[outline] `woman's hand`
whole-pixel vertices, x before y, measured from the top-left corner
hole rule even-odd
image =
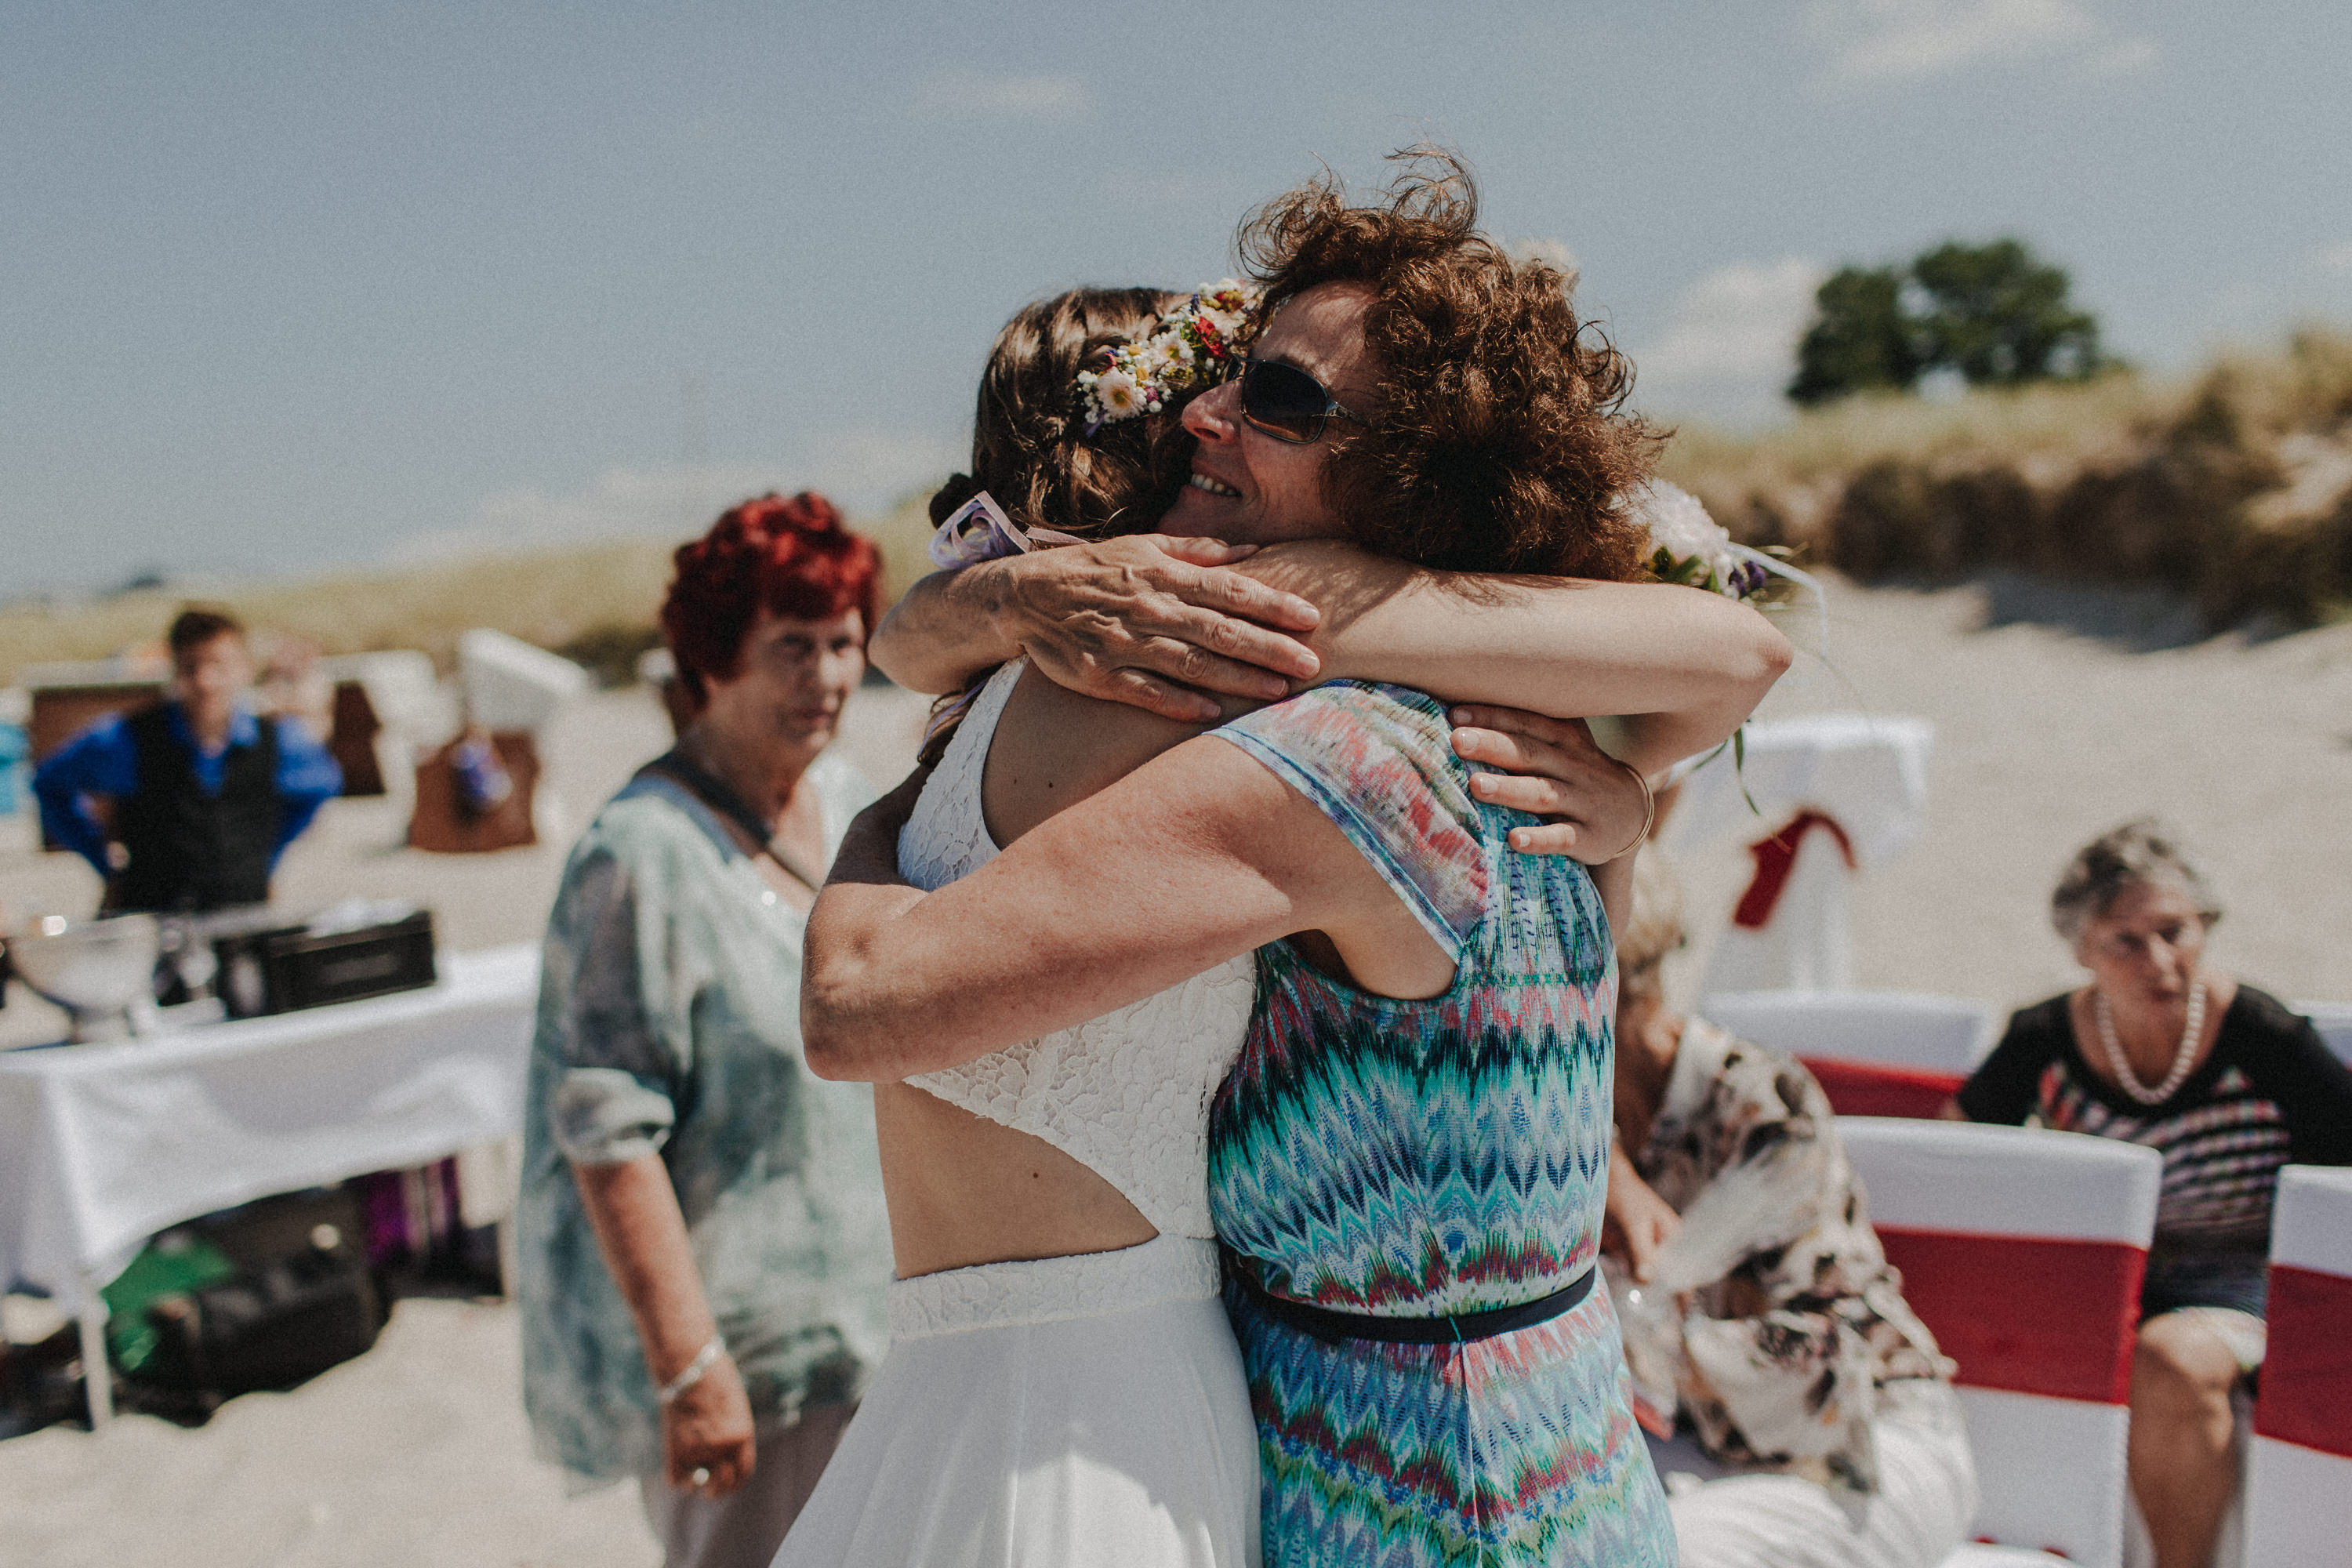
[[[886,617],[869,652],[876,664],[901,684],[925,691],[950,691],[978,670],[1024,654],[1055,682],[1088,696],[1120,701],[1181,721],[1213,721],[1222,711],[1205,691],[1265,701],[1288,695],[1290,679],[1311,679],[1320,668],[1316,655],[1289,634],[1312,631],[1320,616],[1310,602],[1226,569],[1255,551],[1211,540],[1139,534],[1040,550],[925,578]]]
[[[859,813],[847,829],[825,882],[828,888],[839,884],[908,886],[898,870],[898,842],[932,770],[929,765],[919,765],[895,788]]]
[[[1643,828],[1647,808],[1643,788],[1627,768],[1598,747],[1583,720],[1558,720],[1514,709],[1465,705],[1452,709],[1454,751],[1464,759],[1507,771],[1473,774],[1471,789],[1477,799],[1553,819],[1543,826],[1513,827],[1508,837],[1511,847],[1521,853],[1563,855],[1591,867],[1622,857]]]
[[[703,1376],[662,1410],[665,1474],[670,1487],[716,1498],[731,1493],[754,1472],[756,1459],[753,1419],[744,1386],[731,1358],[722,1355]],[[696,1471],[707,1471],[707,1478],[698,1484]]]
[[[1283,631],[1310,631],[1319,617],[1311,603],[1223,568],[1255,552],[1210,540],[1146,534],[1036,552],[1001,563],[1013,584],[1009,596],[1019,623],[1015,639],[1040,671],[1057,683],[1085,695],[1121,701],[1180,721],[1213,721],[1222,711],[1202,690],[1269,701],[1290,694],[1286,678],[1312,679],[1320,666],[1315,655]]]
[[[1620,1146],[1612,1142],[1605,1199],[1601,1249],[1622,1261],[1636,1282],[1646,1284],[1652,1280],[1658,1254],[1681,1226],[1676,1212],[1642,1178]]]

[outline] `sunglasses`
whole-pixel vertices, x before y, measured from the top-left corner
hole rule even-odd
[[[1341,405],[1314,375],[1284,362],[1251,358],[1245,361],[1240,381],[1240,409],[1244,421],[1269,437],[1289,444],[1310,444],[1323,437],[1328,420],[1337,417],[1362,425],[1365,421]]]

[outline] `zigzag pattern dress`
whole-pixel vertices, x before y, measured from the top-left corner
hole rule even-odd
[[[1610,1140],[1615,977],[1613,949],[1597,894],[1580,865],[1511,852],[1507,831],[1532,818],[1475,801],[1442,704],[1407,689],[1338,681],[1216,730],[1322,807],[1458,965],[1453,988],[1424,1002],[1378,998],[1323,975],[1286,942],[1259,950],[1256,1004],[1242,1055],[1212,1104],[1209,1190],[1220,1239],[1255,1263],[1267,1290],[1340,1311],[1424,1319],[1511,1306],[1559,1290],[1596,1262]],[[1605,1289],[1548,1322],[1465,1343],[1328,1342],[1275,1321],[1230,1286],[1226,1304],[1242,1346],[1260,1443],[1266,1568],[1327,1565],[1528,1564],[1673,1568],[1676,1552],[1664,1497],[1632,1415],[1618,1330]]]

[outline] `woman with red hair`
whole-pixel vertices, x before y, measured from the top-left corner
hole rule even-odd
[[[677,664],[682,721],[676,748],[645,767],[604,806],[571,854],[551,918],[530,1078],[521,1230],[525,1397],[541,1450],[588,1487],[635,1476],[669,1566],[767,1563],[822,1471],[884,1340],[882,1288],[890,1267],[869,1090],[811,1076],[801,1053],[798,978],[805,916],[849,820],[875,793],[851,764],[830,753],[877,611],[879,556],[819,495],[748,500],[679,550],[660,621]]]

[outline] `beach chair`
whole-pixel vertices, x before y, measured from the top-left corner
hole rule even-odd
[[[1993,1009],[1972,999],[1932,994],[1892,991],[1768,991],[1724,994],[1703,998],[1696,1011],[1738,1037],[1796,1055],[1812,1071],[1840,1115],[1932,1118],[1957,1090],[1990,1043],[1994,1026]]]
[[[2352,1558],[2352,1350],[2346,1346],[2345,1326],[2352,1323],[2352,1169],[2289,1165],[2281,1173],[2273,1214],[2268,1311],[2268,1348],[2255,1409],[2245,1502],[2245,1563],[2252,1568],[2337,1568]]]
[[[2124,1553],[2129,1386],[2141,1280],[2154,1223],[2162,1162],[2156,1151],[2114,1140],[2035,1130],[1895,1119],[1840,1117],[1838,1128],[1889,1260],[1902,1271],[1905,1297],[1958,1365],[1956,1385],[1967,1417],[1982,1499],[1976,1528],[1979,1539],[2009,1549],[2056,1552],[2078,1568],[2119,1568]],[[1948,1568],[2020,1560],[1964,1547]]]
[[[2348,1065],[2352,1065],[2352,1003],[2305,1001],[2290,1004],[2293,1012],[2309,1017],[2333,1053]]]

